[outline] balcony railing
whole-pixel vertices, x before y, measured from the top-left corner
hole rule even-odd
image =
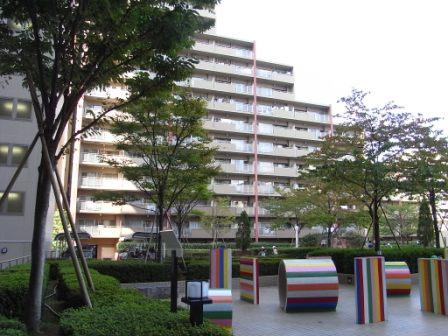
[[[80,187],[93,187],[98,188],[100,187],[110,189],[116,189],[137,190],[136,186],[131,182],[127,180],[123,179],[106,178],[88,177],[82,177],[80,181]]]

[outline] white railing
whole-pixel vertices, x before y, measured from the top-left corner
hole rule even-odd
[[[0,270],[1,270],[14,266],[30,262],[31,260],[31,255],[26,255],[28,256],[24,256],[0,262]]]

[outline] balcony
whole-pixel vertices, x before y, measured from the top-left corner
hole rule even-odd
[[[117,137],[108,131],[102,130],[98,131],[93,132],[95,133],[86,134],[83,138],[83,141],[88,142],[100,142],[113,143],[117,141]]]
[[[127,180],[123,179],[106,178],[90,177],[81,177],[79,184],[79,187],[89,189],[94,189],[117,190],[131,190],[133,191],[138,189],[133,183]]]
[[[254,195],[254,188],[252,184],[242,184],[238,185],[226,184],[213,184],[212,187],[214,193],[224,195]],[[274,196],[279,195],[275,190],[273,186],[269,185],[258,185],[258,195]]]
[[[121,232],[120,228],[114,226],[92,225],[78,225],[79,230],[90,234],[92,238],[120,238],[121,234]]]
[[[240,207],[234,206],[230,206],[223,211],[219,213],[223,215],[231,213],[234,216],[239,216],[243,210],[247,213],[249,217],[253,217],[255,214],[255,207],[251,206],[252,207],[246,206]],[[197,206],[194,210],[198,210],[207,214],[211,214],[212,212],[216,213],[216,209],[212,209],[214,208],[210,206]],[[270,215],[269,211],[263,208],[259,207],[258,212],[259,216],[270,216]]]
[[[213,141],[213,146],[217,147],[220,152],[242,153],[253,153],[253,148],[252,144],[246,143],[242,145],[238,145],[228,142],[230,143],[225,143],[221,142]]]
[[[204,121],[203,125],[205,129],[216,131],[231,132],[244,133],[248,133],[252,134],[253,132],[253,128],[252,124],[242,123],[233,123],[221,122],[209,120],[204,120]]]
[[[98,98],[109,99],[120,99],[127,100],[129,95],[129,92],[124,88],[116,86],[107,86],[107,87],[103,89],[97,88],[90,91],[85,95]]]
[[[224,56],[242,58],[246,60],[252,60],[253,56],[252,51],[248,49],[230,48],[225,47],[217,45],[213,43],[208,44],[197,41],[192,50],[194,50],[206,53],[218,54]]]
[[[238,173],[253,174],[254,171],[253,166],[254,165],[249,164],[237,165],[233,164],[229,164],[225,163],[227,164],[219,164],[219,166],[222,170],[223,172],[228,173]]]

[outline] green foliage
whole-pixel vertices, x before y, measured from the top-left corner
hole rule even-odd
[[[176,336],[204,336],[208,335],[229,336],[228,332],[206,321],[202,327],[193,327],[189,322],[188,312],[183,310],[175,314],[170,312],[168,302],[148,299],[136,290],[129,290],[121,289],[117,280],[109,276],[99,274],[96,270],[90,270],[97,290],[92,295],[93,309],[86,308],[68,309],[63,312],[60,321],[61,332],[65,336],[102,336],[106,335],[163,336],[167,335]],[[65,300],[68,307],[80,307],[81,296],[76,281],[74,271],[65,262],[53,264],[53,274],[57,272],[59,279],[59,288],[61,299]],[[131,262],[127,271],[139,271],[142,269],[135,263]],[[160,264],[147,264],[160,269]]]
[[[421,244],[425,247],[432,245],[434,236],[434,232],[432,228],[432,220],[428,202],[425,200],[423,200],[420,205],[418,219],[418,238]]]
[[[22,264],[5,269],[7,270],[0,271],[0,315],[3,315],[7,317],[23,319],[24,318],[28,289],[28,285],[30,269],[30,264]],[[48,267],[45,268],[44,273],[45,281],[48,277]]]
[[[228,198],[219,197],[215,197],[212,201],[209,213],[203,213],[200,218],[203,228],[207,231],[211,233],[212,237],[212,247],[216,247],[217,241],[221,234],[228,231],[235,220],[234,216],[230,209],[229,202]]]
[[[236,247],[240,249],[241,251],[245,251],[250,247],[251,241],[251,224],[250,219],[245,210],[240,215],[237,220],[238,224],[238,228],[235,239],[236,245]]]
[[[17,320],[13,319],[9,319],[4,316],[0,315],[0,335],[3,336],[27,336],[26,329],[24,325],[24,324]]]
[[[302,247],[317,247],[321,246],[321,242],[325,237],[321,234],[316,233],[312,233],[304,236],[301,239],[301,243],[300,243]]]
[[[144,98],[128,106],[124,114],[113,119],[111,131],[120,139],[116,144],[117,148],[138,156],[141,160],[138,164],[124,160],[110,159],[105,161],[119,169],[126,179],[134,183],[156,207],[157,227],[162,231],[164,219],[169,211],[176,205],[180,213],[176,215],[176,223],[181,229],[191,211],[198,201],[208,193],[207,187],[211,179],[218,172],[218,168],[214,165],[213,160],[215,149],[209,145],[210,141],[206,132],[203,128],[202,118],[206,115],[207,111],[202,100],[190,97],[186,94],[181,92],[175,92],[148,98]],[[127,203],[126,195],[123,195],[121,203]]]
[[[353,90],[351,95],[340,100],[345,106],[345,112],[340,115],[342,121],[335,129],[334,133],[324,139],[319,150],[308,156],[308,163],[316,169],[310,171],[315,178],[327,183],[339,182],[343,190],[357,199],[368,209],[372,225],[376,251],[380,250],[380,234],[379,229],[380,207],[383,200],[392,195],[401,187],[399,174],[402,168],[403,155],[412,145],[411,141],[413,128],[418,122],[408,113],[398,112],[399,107],[391,102],[379,107],[368,107],[366,103],[367,93],[357,90]]]
[[[381,221],[381,227],[380,227],[382,235],[390,236],[392,231],[395,236],[403,243],[409,243],[413,235],[417,234],[417,225],[418,221],[417,206],[411,203],[402,203],[398,204],[388,204],[383,206],[387,219],[383,217]]]
[[[365,240],[365,238],[363,235],[357,234],[359,233],[348,231],[350,232],[345,232],[343,236],[342,237],[346,242],[348,247],[355,248],[362,248]]]
[[[107,305],[95,307],[92,309],[80,309],[67,311],[62,315],[60,323],[61,329],[64,336],[102,336],[106,335],[123,336],[131,335],[136,336],[227,336],[231,334],[220,327],[211,324],[206,320],[202,326],[190,326],[188,310],[181,310],[176,314],[169,312],[169,303],[155,300],[146,300],[145,302],[137,303],[133,302],[115,303],[111,302]]]

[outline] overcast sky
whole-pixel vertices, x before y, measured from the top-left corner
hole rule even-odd
[[[429,116],[444,117],[448,109],[446,100],[448,93],[448,0],[238,0],[222,0],[216,9],[217,20],[216,27],[218,34],[252,41],[256,40],[257,58],[294,65],[296,99],[300,100],[333,105],[336,111],[341,109],[335,104],[341,96],[348,95],[353,87],[372,92],[372,100],[378,103],[393,100],[410,112],[419,112]],[[444,118],[438,126],[448,132],[448,119]]]

